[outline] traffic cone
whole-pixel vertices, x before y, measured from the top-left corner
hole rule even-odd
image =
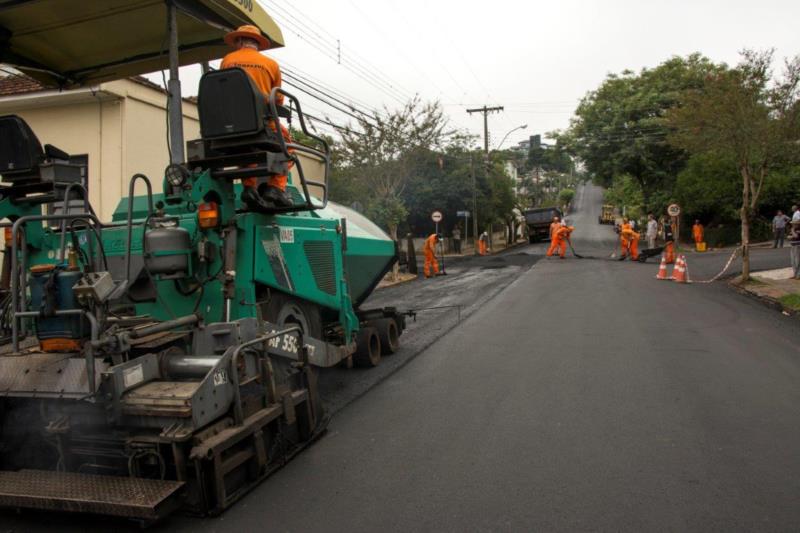
[[[680,255],[677,259],[675,266],[673,270],[673,280],[678,283],[687,283],[684,255]]]
[[[686,260],[685,256],[682,256],[682,263],[683,265],[685,282],[687,283],[691,283],[690,277],[689,275],[688,264]]]
[[[663,280],[671,280],[672,278],[668,276],[666,258],[662,256],[660,265],[658,273],[656,279]]]

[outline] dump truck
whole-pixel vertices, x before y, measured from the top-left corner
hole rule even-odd
[[[541,207],[524,210],[523,214],[525,218],[528,232],[529,242],[532,244],[543,239],[549,239],[550,224],[553,222],[554,217],[561,219],[563,215],[561,210],[555,207]]]
[[[614,206],[609,204],[602,205],[601,213],[598,218],[598,224],[608,224],[613,225],[616,221],[616,210]]]
[[[256,25],[277,47],[283,43],[280,30],[257,3],[236,1],[157,2],[125,0],[104,3],[48,0],[16,2],[0,6],[0,21],[11,37],[3,43],[18,68],[42,81],[69,87],[170,67],[170,163],[160,177],[163,192],[154,192],[151,177],[135,173],[110,222],[98,219],[68,153],[41,141],[20,116],[0,116],[0,217],[5,236],[0,295],[0,506],[111,515],[151,523],[178,509],[203,515],[220,513],[325,431],[327,418],[317,384],[319,370],[339,365],[370,367],[397,350],[406,315],[393,308],[366,308],[365,300],[397,259],[396,245],[380,228],[358,213],[328,201],[329,146],[308,129],[299,99],[279,87],[265,100],[243,69],[208,71],[200,81],[198,97],[201,139],[182,140],[178,65],[221,57],[223,33],[244,22]],[[288,175],[292,206],[251,206],[242,200],[242,178],[255,178],[262,182],[275,175]],[[308,145],[289,142],[270,126],[282,119],[293,120],[311,141]],[[39,34],[28,25],[44,16],[64,22],[56,32],[47,24]],[[306,176],[302,162],[311,157],[323,170],[320,181]],[[276,105],[282,93],[288,107]]]

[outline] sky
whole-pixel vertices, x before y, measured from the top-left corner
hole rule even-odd
[[[508,132],[523,124],[528,128],[511,132],[502,146],[506,148],[533,135],[566,128],[579,99],[598,86],[609,73],[653,67],[672,56],[700,52],[715,61],[736,64],[740,50],[776,48],[776,60],[800,54],[800,2],[769,0],[752,1],[682,0],[665,1],[631,0],[468,1],[396,0],[257,0],[282,28],[286,47],[266,52],[282,65],[286,74],[292,73],[363,109],[398,108],[416,93],[425,101],[440,100],[452,127],[483,136],[482,114],[467,114],[466,109],[484,106],[504,106],[504,112],[489,114],[490,147],[495,149]],[[297,91],[307,111],[345,127],[353,118]],[[195,94],[199,71],[197,66],[184,68],[181,74],[185,94]],[[292,92],[290,76],[284,75],[284,85]],[[330,125],[320,125],[323,131],[330,131]]]

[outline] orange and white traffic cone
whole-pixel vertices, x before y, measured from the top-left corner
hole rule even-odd
[[[682,256],[682,263],[683,265],[685,282],[687,283],[691,283],[691,281],[688,268],[688,264],[686,260],[685,256]]]
[[[678,283],[687,283],[685,264],[685,260],[682,254],[677,259],[675,266],[673,270],[673,280]]]
[[[666,258],[662,256],[660,265],[658,273],[656,279],[661,280],[671,280],[672,278],[668,276]]]

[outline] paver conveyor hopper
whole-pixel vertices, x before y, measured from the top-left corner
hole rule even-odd
[[[163,177],[163,193],[153,194],[149,177],[135,175],[110,224],[97,219],[67,153],[41,142],[21,118],[0,116],[0,215],[8,227],[0,289],[2,298],[0,362],[0,506],[100,513],[151,521],[180,506],[200,513],[220,512],[321,432],[325,418],[316,383],[316,369],[355,362],[370,366],[395,349],[405,320],[392,309],[365,310],[360,306],[396,258],[395,244],[368,219],[327,201],[328,146],[307,130],[299,100],[282,90],[290,108],[275,106],[277,89],[266,104],[243,70],[209,71],[200,81],[199,104],[202,138],[184,145],[172,120],[172,160]],[[283,42],[278,29],[256,3],[236,1],[157,2],[138,0],[95,2],[38,0],[0,6],[4,58],[39,79],[67,86],[149,71],[171,64],[171,112],[180,104],[177,64],[220,57],[224,31],[245,22],[259,26],[277,46]],[[292,207],[250,209],[240,201],[241,178],[290,173]],[[315,146],[289,144],[267,126],[280,117],[295,120]],[[304,175],[299,153],[318,160],[325,169],[324,179],[315,183]],[[64,213],[50,214],[55,201],[66,207]],[[96,51],[95,35],[111,45]],[[168,55],[159,47],[170,41]],[[48,30],[36,36],[33,26]],[[134,196],[137,185],[147,194]],[[82,209],[70,207],[83,199]]]

